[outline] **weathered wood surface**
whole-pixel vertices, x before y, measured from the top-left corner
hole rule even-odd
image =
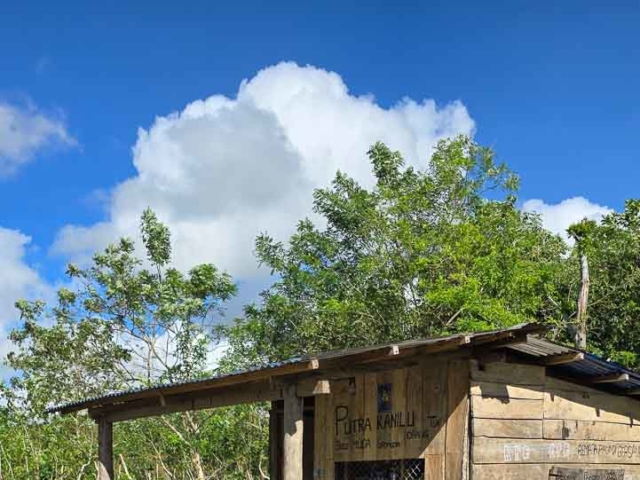
[[[549,480],[624,480],[624,469],[620,468],[592,468],[590,465],[589,468],[563,467],[557,467],[555,466],[550,469],[549,476]]]
[[[629,424],[636,422],[640,424],[640,402],[626,397],[620,397],[603,393],[594,394],[582,392],[560,391],[546,390],[544,404],[544,419],[595,421]]]
[[[97,418],[103,416],[113,422],[127,421],[133,419],[192,410],[210,409],[239,404],[281,400],[283,383],[273,384],[266,380],[239,386],[232,386],[222,390],[203,390],[187,395],[168,396],[160,395],[155,399],[146,399],[138,404],[132,403],[125,410],[119,407],[97,408],[91,410],[90,414]],[[326,379],[308,378],[299,380],[296,387],[298,397],[306,397],[330,394],[330,382]]]
[[[544,405],[543,400],[517,399],[486,397],[471,395],[471,410],[473,418],[512,419],[537,419],[541,420],[543,417],[543,409]]]
[[[271,479],[275,480],[279,477],[278,463],[280,452],[280,438],[278,428],[278,415],[275,402],[272,402],[271,408],[269,412],[269,471]]]
[[[555,467],[585,472],[588,478],[600,479],[602,472],[625,468],[625,480],[640,480],[640,402],[630,398],[612,395],[590,387],[546,376],[542,367],[528,365],[516,367],[508,363],[482,365],[472,361],[470,390],[472,431],[471,470],[472,480],[559,480],[558,476],[549,476],[550,470]]]
[[[284,432],[283,459],[283,480],[303,480],[303,399],[296,395],[296,384],[290,384],[283,387],[284,407],[284,420],[283,424]]]
[[[640,442],[640,423],[628,424],[587,421],[565,420],[544,420],[543,427],[543,437],[546,439],[578,440],[613,441],[619,441]]]
[[[425,480],[445,480],[445,458],[444,454],[427,454],[425,457],[425,469],[424,476]]]
[[[376,372],[368,372],[345,379],[331,381],[330,401],[320,400],[316,406],[316,418],[325,417],[324,424],[332,423],[333,434],[329,439],[333,457],[335,461],[385,460],[422,457],[428,454],[445,454],[445,437],[444,424],[449,413],[447,409],[447,362],[432,363],[428,365]],[[451,383],[459,389],[458,395],[468,396],[468,374],[461,370],[462,376]],[[455,405],[456,425],[464,425],[467,418],[466,411],[459,410],[467,407]],[[389,396],[382,411],[379,404],[382,393]],[[455,439],[451,437],[449,446],[453,452]],[[461,451],[462,447],[457,447],[456,451]],[[466,359],[461,365],[467,364]]]
[[[471,379],[476,381],[502,383],[514,385],[543,386],[545,381],[545,368],[542,366],[501,362],[492,362],[482,364],[475,360],[471,360]]]
[[[317,397],[315,402],[314,441],[314,465],[313,474],[314,480],[334,480],[333,448],[334,430],[334,424],[331,417],[325,413],[333,411],[332,396],[323,395]]]
[[[544,391],[543,386],[534,385],[528,386],[521,386],[502,383],[473,381],[472,380],[470,393],[473,395],[477,395],[487,397],[508,398],[517,399],[527,399],[542,400],[544,396]]]
[[[472,466],[472,480],[556,480],[558,477],[550,477],[550,473],[553,468],[564,468],[594,470],[617,470],[624,469],[624,480],[640,480],[640,467],[635,465],[627,465],[621,466],[617,464],[603,464],[595,466],[588,464],[484,464],[481,464]]]
[[[469,361],[464,361],[450,362],[448,369],[446,430],[445,451],[446,458],[445,471],[447,480],[462,480],[466,477],[465,470],[468,460],[468,444],[469,384]]]
[[[423,397],[422,402],[424,423],[423,428],[429,437],[427,444],[426,454],[445,454],[447,399],[447,395],[448,367],[447,363],[436,364],[430,363],[425,363],[422,370],[423,374]]]
[[[474,463],[558,463],[625,464],[640,464],[640,443],[603,441],[598,442],[570,440],[564,441],[504,439],[485,438],[480,441],[474,442],[472,457]]]
[[[98,419],[98,460],[97,464],[98,470],[98,480],[114,480],[113,443],[113,424],[105,418]]]
[[[492,419],[472,418],[472,432],[473,436],[481,437],[500,438],[535,439],[539,439],[543,438],[543,421],[538,419],[536,420],[516,420]]]
[[[559,379],[548,375],[545,379],[544,386],[546,391],[558,391],[581,392],[600,395],[604,394],[604,392],[595,389],[588,386],[575,383]]]
[[[521,465],[515,464],[474,464],[471,469],[471,474],[472,480],[548,480],[548,473],[549,469],[546,465],[540,464],[525,464]]]

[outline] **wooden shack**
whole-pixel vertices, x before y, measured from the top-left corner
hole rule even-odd
[[[530,324],[497,331],[422,340],[335,352],[300,358],[262,368],[208,379],[110,395],[53,408],[51,412],[70,413],[86,409],[99,425],[101,480],[113,480],[112,427],[117,422],[174,412],[211,408],[249,402],[271,402],[270,433],[271,479],[276,480],[412,480],[420,478],[438,480],[640,480],[640,388],[640,376],[617,365],[594,356],[541,338],[542,326]]]

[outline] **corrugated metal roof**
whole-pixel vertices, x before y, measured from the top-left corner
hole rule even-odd
[[[417,340],[411,340],[402,342],[324,352],[317,355],[306,355],[292,358],[285,361],[259,366],[249,369],[192,380],[182,382],[130,389],[126,391],[114,392],[103,395],[55,406],[47,410],[47,414],[57,412],[68,413],[94,407],[124,403],[142,398],[160,394],[165,395],[207,388],[214,388],[223,383],[241,384],[242,382],[255,380],[255,374],[260,374],[266,378],[272,375],[281,375],[301,373],[309,362],[318,362],[318,369],[334,361],[348,361],[359,356],[380,352],[381,356],[380,361],[384,361],[384,353],[393,347],[397,347],[400,351],[407,351],[424,347],[431,347],[436,348],[440,345],[449,344],[456,346],[483,342],[494,337],[501,338],[506,334],[525,334],[529,332],[538,332],[544,330],[543,326],[536,324],[521,324],[509,328],[496,330],[472,333],[463,333]]]
[[[517,355],[536,361],[541,361],[562,355],[579,352],[579,350],[532,336],[532,334],[543,332],[546,328],[538,324],[520,324],[506,329],[466,334],[457,334],[447,336],[326,352],[316,355],[301,356],[282,361],[235,372],[181,382],[115,392],[49,408],[48,413],[60,412],[64,414],[85,409],[126,403],[159,395],[174,395],[193,392],[199,390],[219,388],[267,379],[272,376],[279,376],[299,374],[312,370],[319,372],[324,368],[335,366],[337,361],[344,362],[366,358],[370,361],[372,355],[380,355],[373,357],[378,363],[397,358],[388,353],[392,348],[396,352],[423,353],[436,352],[440,348],[466,348],[478,345],[491,347],[493,345],[500,346],[500,341],[517,336],[523,342],[502,346]],[[630,379],[623,382],[594,385],[594,387],[620,394],[628,394],[635,389],[640,389],[640,376],[615,363],[607,361],[584,352],[584,359],[574,362],[548,367],[551,374],[566,378],[584,379],[621,373],[627,373]]]
[[[505,346],[506,349],[528,357],[542,360],[559,355],[564,355],[572,353],[583,353],[583,359],[548,367],[550,375],[589,384],[594,388],[622,395],[637,395],[640,390],[640,374],[626,368],[618,363],[603,359],[597,356],[581,350],[555,343],[545,339],[529,336],[526,343]],[[593,383],[600,378],[613,377],[617,375],[627,375],[629,380],[616,381],[601,383]]]
[[[191,385],[199,385],[208,381],[230,378],[254,372],[263,371],[268,371],[282,367],[291,364],[296,364],[302,361],[304,357],[296,357],[280,362],[274,362],[264,365],[242,370],[237,370],[230,373],[214,375],[201,378],[187,380],[179,382],[167,383],[160,383],[150,387],[143,386],[122,391],[116,391],[107,393],[103,395],[91,397],[55,406],[46,410],[46,413],[65,412],[70,412],[82,410],[87,406],[94,403],[111,404],[119,403],[127,397],[136,394],[157,392],[162,393],[167,390],[177,387],[185,387]]]

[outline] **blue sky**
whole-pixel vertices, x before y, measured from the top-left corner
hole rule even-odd
[[[0,327],[11,324],[9,306],[17,295],[44,293],[59,281],[66,260],[81,259],[117,234],[130,234],[139,208],[149,203],[177,231],[176,240],[185,244],[176,261],[185,268],[194,261],[215,261],[252,289],[264,283],[264,275],[252,270],[250,239],[262,226],[276,223],[275,234],[285,238],[298,217],[305,215],[312,187],[323,185],[337,166],[364,181],[362,147],[378,136],[399,148],[419,151],[408,163],[423,164],[428,147],[442,135],[473,132],[477,141],[489,145],[522,176],[521,203],[542,213],[549,227],[558,231],[582,215],[597,217],[609,208],[620,209],[626,198],[638,196],[640,120],[640,4],[636,2],[480,2],[365,2],[107,2],[24,2],[3,5],[0,23],[0,225],[1,266],[0,283],[6,292],[0,302]],[[203,106],[193,119],[166,116],[213,95],[224,95],[231,104]],[[243,99],[237,98],[241,80],[249,80]],[[16,134],[27,139],[16,147]],[[303,97],[286,97],[295,89]],[[321,142],[335,144],[326,152]],[[263,178],[268,187],[255,186]]]

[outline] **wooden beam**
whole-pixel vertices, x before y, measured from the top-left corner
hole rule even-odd
[[[291,375],[313,371],[320,367],[319,360],[314,358],[309,360],[303,360],[289,363],[275,367],[249,371],[205,380],[195,383],[187,383],[166,387],[161,387],[125,394],[115,397],[93,400],[71,405],[58,411],[63,415],[77,411],[133,401],[153,398],[157,399],[160,394],[167,397],[181,393],[190,393],[218,388],[234,386],[262,380],[267,380],[272,377]]]
[[[474,345],[480,345],[490,343],[494,343],[506,340],[508,345],[511,343],[518,332],[507,331],[505,332],[500,332],[484,336],[480,336],[476,337],[471,340]],[[526,333],[522,336],[524,336],[524,341],[526,341]]]
[[[375,362],[388,360],[401,354],[400,346],[394,344],[366,350],[360,353],[346,354],[338,354],[332,357],[322,359],[321,362],[323,368],[334,368],[339,365],[344,364],[366,364]]]
[[[329,380],[323,379],[303,379],[296,383],[296,392],[298,397],[307,397],[319,395],[327,395],[331,393],[330,384]]]
[[[543,325],[537,324],[530,324],[517,329],[504,331],[481,333],[472,336],[471,342],[474,346],[478,345],[489,344],[487,348],[491,348],[526,342],[529,334],[537,334],[545,332],[548,328]]]
[[[130,403],[99,408],[90,409],[89,414],[94,418],[104,417],[113,422],[118,422],[153,416],[186,411],[209,409],[241,404],[280,400],[282,396],[281,389],[271,389],[267,380],[243,386],[230,387],[226,389],[217,389],[185,395],[164,396],[164,405],[158,397]]]
[[[241,404],[281,400],[284,383],[262,381],[240,386],[230,387],[226,389],[214,389],[187,394],[168,396],[164,395],[131,403],[91,409],[89,413],[94,418],[104,417],[113,422],[118,422],[153,416],[186,411],[209,409]],[[310,378],[299,379],[296,385],[296,392],[298,397],[305,397],[330,394],[330,383],[328,379]]]
[[[283,424],[284,432],[283,463],[283,480],[303,480],[303,399],[296,395],[296,388],[295,384],[288,384],[283,388],[284,404],[284,420]]]
[[[278,480],[278,461],[280,445],[280,438],[278,435],[278,422],[277,420],[278,414],[275,402],[272,402],[270,411],[269,412],[269,462],[270,480]]]
[[[628,381],[629,379],[629,375],[625,373],[616,373],[614,374],[601,376],[599,377],[594,377],[590,379],[590,383],[594,384],[613,383]]]
[[[112,430],[113,426],[111,421],[103,417],[98,420],[98,436],[99,446],[98,451],[99,455],[98,462],[98,480],[114,480],[113,451],[113,435]]]
[[[584,360],[584,353],[580,352],[570,352],[570,353],[551,356],[547,358],[542,361],[546,366],[560,365],[579,361]]]
[[[446,339],[418,347],[416,353],[419,355],[431,355],[456,349],[459,347],[469,345],[471,342],[471,337],[466,335],[462,335]]]

